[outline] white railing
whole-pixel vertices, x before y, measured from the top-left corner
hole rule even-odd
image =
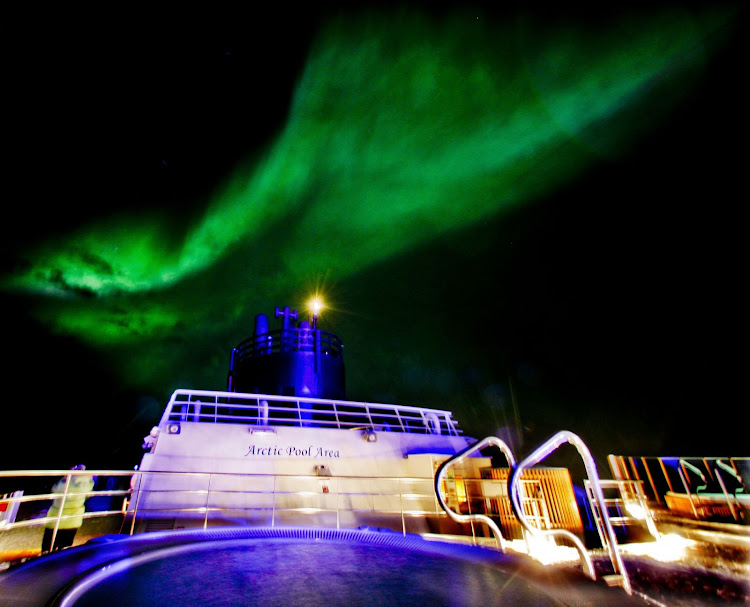
[[[750,457],[631,457],[608,455],[608,461],[614,477],[619,480],[634,480],[642,483],[647,499],[657,506],[666,505],[671,511],[670,498],[679,500],[673,504],[676,516],[685,514],[683,506],[686,502],[693,518],[724,521],[730,519],[736,522],[747,522],[750,511],[750,494],[746,482],[750,467]]]
[[[96,479],[107,477],[114,479],[121,478],[124,485],[129,487],[129,479],[134,475],[133,471],[104,470],[100,471],[78,470],[51,470],[49,471],[0,471],[0,486],[13,486],[14,491],[4,496],[0,501],[4,510],[14,512],[13,519],[7,518],[0,527],[0,557],[7,552],[6,540],[12,537],[13,531],[42,526],[53,530],[51,541],[54,544],[58,530],[65,527],[65,521],[79,518],[88,519],[117,516],[123,516],[122,505],[130,494],[130,489],[105,489],[82,493],[75,491],[68,492],[73,477],[84,476]],[[65,503],[71,495],[88,500],[94,497],[104,502],[111,501],[118,505],[117,509],[99,508],[93,512],[65,514]],[[66,480],[63,492],[50,493],[48,488],[62,478]],[[54,501],[58,501],[60,507],[56,516],[47,516],[47,511]],[[10,545],[16,550],[10,550],[11,555],[18,552],[18,541],[11,541]],[[40,546],[23,545],[25,551],[39,550]]]
[[[9,494],[2,501],[7,507],[19,509],[18,517],[0,528],[0,557],[6,547],[4,541],[16,530],[43,526],[58,530],[64,521],[81,515],[65,515],[62,508],[56,516],[50,517],[45,514],[53,500],[65,501],[66,493],[52,493],[39,487],[49,487],[59,479],[79,475],[98,477],[97,487],[106,479],[119,479],[120,489],[94,490],[84,494],[88,500],[81,535],[76,542],[85,541],[92,534],[86,529],[98,527],[94,519],[110,518],[106,533],[131,534],[149,530],[149,524],[170,521],[170,528],[204,528],[216,526],[266,526],[277,527],[305,525],[341,528],[365,525],[387,528],[403,533],[440,533],[438,519],[447,517],[438,504],[431,478],[377,477],[167,472],[95,470],[77,471],[0,471],[0,486],[13,485],[23,489],[23,495]],[[111,505],[101,510],[91,510],[89,506],[99,497],[111,500]],[[472,528],[467,540],[478,541]],[[39,545],[28,545],[26,549],[38,549]]]
[[[161,425],[179,422],[220,423],[237,423],[253,425],[316,427],[341,429],[368,428],[379,431],[385,431],[458,436],[463,435],[450,411],[407,406],[323,399],[180,389],[174,392],[168,403],[161,421]]]
[[[296,525],[309,514],[321,517],[332,526],[340,529],[343,520],[362,521],[369,515],[388,518],[403,534],[407,533],[407,518],[412,517],[440,516],[441,512],[432,491],[432,479],[424,478],[253,474],[145,472],[134,484],[134,490],[126,512],[131,533],[148,520],[169,518],[205,528],[217,524],[256,524],[274,527],[292,520]],[[190,488],[179,488],[180,483]]]
[[[498,548],[503,551],[505,550],[505,540],[499,527],[491,518],[482,513],[472,513],[462,514],[454,511],[447,502],[444,495],[444,486],[447,473],[451,468],[460,463],[471,454],[491,445],[498,447],[505,457],[511,469],[515,464],[515,459],[512,452],[505,442],[493,436],[481,440],[458,453],[447,460],[438,468],[435,478],[434,491],[440,505],[451,518],[460,523],[470,523],[473,531],[473,522],[484,523],[489,527],[495,536]]]

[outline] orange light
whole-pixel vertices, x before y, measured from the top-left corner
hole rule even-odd
[[[455,479],[456,497],[459,504],[466,503],[467,501],[467,497],[465,484],[461,476],[456,476]]]

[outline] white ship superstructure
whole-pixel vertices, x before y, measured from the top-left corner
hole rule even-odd
[[[341,527],[375,526],[402,529],[404,512],[410,521],[405,524],[409,531],[439,531],[438,519],[441,512],[434,495],[433,480],[438,465],[474,441],[465,438],[449,411],[404,406],[321,399],[221,392],[177,390],[172,396],[141,464],[136,496],[129,506],[143,525],[173,526],[214,525],[243,521],[247,524],[324,524]],[[481,469],[491,467],[490,457],[475,457],[467,459],[454,474],[462,478],[481,478]]]

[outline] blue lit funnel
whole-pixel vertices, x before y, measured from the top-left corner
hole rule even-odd
[[[276,307],[275,318],[281,318],[281,329],[270,330],[267,316],[263,314],[256,316],[253,336],[243,341],[232,350],[228,382],[228,391],[333,399],[345,399],[345,376],[343,358],[343,344],[336,335],[318,329],[316,321],[312,326],[304,320],[295,325],[298,315],[296,310],[291,311],[288,306],[282,309]]]

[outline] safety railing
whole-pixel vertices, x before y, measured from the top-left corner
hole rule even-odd
[[[299,524],[300,515],[321,515],[327,524],[339,528],[344,520],[348,522],[367,519],[367,515],[390,518],[391,526],[397,518],[399,530],[406,534],[410,517],[424,517],[440,514],[432,489],[432,479],[418,478],[252,474],[145,472],[134,485],[133,496],[127,512],[131,530],[136,530],[139,521],[146,523],[151,519],[167,517],[205,527],[215,524],[231,524],[235,522],[276,526],[294,519]]]
[[[16,519],[0,528],[0,558],[9,545],[7,541],[14,532],[38,527],[63,528],[65,523],[81,515],[83,523],[77,542],[85,541],[98,534],[130,534],[162,529],[193,528],[220,526],[292,526],[303,525],[348,528],[364,525],[390,529],[403,534],[411,533],[440,534],[439,519],[447,517],[438,504],[431,478],[205,473],[184,473],[136,471],[0,471],[0,486],[23,486],[23,494],[6,496],[4,503],[20,510]],[[72,493],[51,493],[48,488],[57,480],[83,474],[99,478],[94,490],[81,494],[88,498],[83,515],[65,513],[64,503]],[[32,539],[23,546],[30,553],[39,553],[38,534],[26,534]],[[48,516],[46,511],[55,499],[64,502],[56,516]],[[95,500],[101,502],[92,510]],[[123,488],[105,489],[113,485]]]
[[[482,513],[470,513],[464,514],[456,512],[448,505],[444,493],[444,488],[448,471],[460,463],[469,456],[489,446],[494,446],[500,449],[511,467],[515,464],[515,459],[509,446],[498,438],[490,436],[464,449],[441,464],[436,473],[434,484],[435,494],[442,509],[454,520],[460,523],[471,523],[473,527],[474,522],[486,524],[493,532],[500,550],[505,550],[505,540],[499,527],[491,518]]]
[[[604,508],[606,509],[610,523],[616,527],[641,526],[645,525],[651,535],[658,540],[661,535],[658,530],[651,510],[648,505],[646,497],[643,491],[641,481],[627,480],[605,480],[599,479],[599,484],[602,491]],[[605,531],[598,509],[593,509],[594,519],[599,536],[603,546],[606,545]],[[587,478],[584,483],[589,503],[593,503],[595,499],[592,484]]]
[[[0,530],[1,528],[14,522],[16,518],[19,506],[19,501],[15,498],[20,498],[23,494],[23,490],[19,490],[0,496]]]
[[[244,340],[233,351],[233,362],[240,363],[250,358],[261,356],[267,356],[284,352],[303,351],[311,352],[317,349],[323,354],[339,358],[343,355],[343,345],[339,337],[331,333],[317,329],[305,328],[286,328],[288,329],[275,330]]]
[[[172,395],[163,415],[160,425],[183,422],[208,423],[237,423],[249,425],[315,427],[342,429],[365,428],[382,431],[458,436],[463,435],[450,411],[417,407],[324,399],[192,390],[177,390]]]
[[[750,472],[750,457],[631,457],[609,455],[609,464],[615,478],[619,480],[634,480],[642,483],[645,495],[652,508],[665,508],[670,514],[705,520],[727,521],[747,524],[750,519],[750,493],[745,480]]]
[[[81,527],[83,521],[123,516],[123,505],[130,494],[129,483],[134,471],[104,470],[100,471],[78,470],[53,470],[49,471],[0,471],[0,487],[11,487],[16,489],[1,499],[6,511],[13,511],[13,518],[6,518],[0,527],[0,562],[19,555],[32,555],[40,552],[40,545],[30,545],[27,536],[19,538],[19,532],[37,527],[43,527],[52,530],[50,545],[55,545],[59,530],[70,527],[70,522],[76,527]],[[98,490],[83,491],[71,481],[79,476],[92,479],[94,487],[97,479],[102,479]],[[66,503],[70,504],[74,499],[86,502],[86,510],[82,512],[78,507],[66,508]],[[62,491],[50,491],[51,486],[62,479]],[[56,503],[57,514],[49,517],[48,510]]]

